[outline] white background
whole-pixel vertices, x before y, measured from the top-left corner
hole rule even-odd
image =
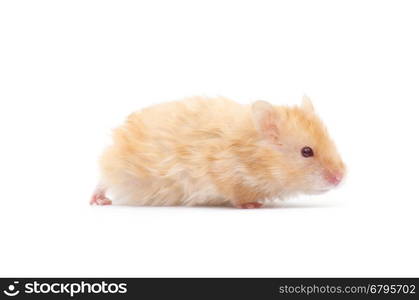
[[[419,122],[419,5],[417,1],[210,1],[2,1],[0,5],[0,239],[0,276],[419,276],[418,210]],[[252,210],[213,208],[89,207],[88,202],[97,179],[97,159],[109,139],[109,132],[132,111],[148,105],[194,95],[224,95],[246,104],[261,98],[276,104],[297,104],[304,93],[310,96],[333,136],[349,169],[349,175],[344,186],[325,195],[301,197],[283,203],[279,208]]]

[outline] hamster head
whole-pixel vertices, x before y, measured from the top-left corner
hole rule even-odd
[[[280,164],[277,169],[277,175],[292,191],[313,194],[324,192],[339,185],[345,176],[345,166],[338,152],[334,143],[330,137],[325,126],[316,114],[313,106],[309,98],[305,96],[300,106],[292,107],[273,106],[269,103],[264,101],[257,101],[252,106],[252,113],[254,124],[264,143],[272,147],[279,158]]]

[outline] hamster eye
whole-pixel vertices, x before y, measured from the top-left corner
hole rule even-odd
[[[301,150],[301,152],[302,156],[307,158],[308,157],[312,157],[314,154],[313,149],[307,146],[305,148],[304,146]]]

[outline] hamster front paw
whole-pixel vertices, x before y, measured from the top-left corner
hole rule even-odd
[[[258,202],[249,202],[247,203],[238,204],[236,207],[238,208],[247,209],[261,208],[263,205],[262,203]]]

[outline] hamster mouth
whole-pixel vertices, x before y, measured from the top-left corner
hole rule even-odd
[[[312,195],[317,195],[325,193],[331,190],[334,187],[328,186],[327,187],[323,187],[309,190],[305,190],[305,194]]]
[[[309,192],[312,194],[322,194],[330,191],[330,190],[338,188],[340,185],[333,184],[327,181],[323,183]]]
[[[313,190],[309,192],[308,193],[308,194],[317,195],[325,193],[329,191],[330,191],[331,188],[321,188],[323,189],[319,189]]]

